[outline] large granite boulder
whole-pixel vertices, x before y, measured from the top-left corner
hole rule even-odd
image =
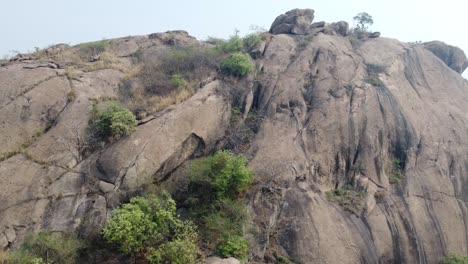
[[[452,69],[457,72],[461,74],[468,66],[468,60],[464,52],[459,48],[454,46],[448,45],[440,41],[432,41],[430,42],[423,43],[424,47],[430,51],[440,59]]]
[[[303,35],[307,33],[312,22],[314,18],[314,9],[293,9],[277,17],[271,26],[270,33],[275,34],[288,34]]]

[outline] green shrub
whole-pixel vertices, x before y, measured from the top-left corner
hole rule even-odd
[[[254,66],[248,54],[240,52],[237,52],[232,54],[221,62],[221,70],[224,74],[229,75],[231,75],[239,77],[243,77],[252,72],[254,68]]]
[[[440,264],[468,264],[468,257],[466,256],[459,256],[451,255],[446,257],[440,261]]]
[[[244,51],[248,52],[258,47],[261,42],[262,42],[262,38],[260,34],[256,33],[252,33],[247,35],[243,38],[243,47]]]
[[[129,203],[123,205],[113,211],[111,219],[102,231],[104,238],[109,242],[117,245],[124,254],[136,256],[147,252],[146,257],[152,263],[163,263],[167,260],[173,263],[183,263],[185,260],[194,258],[198,249],[196,245],[197,237],[197,232],[195,227],[191,221],[181,221],[176,215],[176,205],[174,201],[167,192],[163,192],[160,196],[151,195],[146,197],[136,197],[131,199]],[[176,251],[185,251],[183,256],[178,255]],[[185,258],[180,261],[179,257]]]
[[[31,235],[27,238],[18,251],[9,253],[8,260],[8,264],[51,264],[72,263],[76,263],[76,260],[78,253],[82,246],[81,242],[74,236],[70,234],[45,232]]]
[[[239,35],[235,35],[231,37],[230,38],[230,39],[226,41],[219,41],[218,39],[217,45],[217,49],[225,53],[231,54],[230,53],[242,52],[244,46],[243,39],[238,36]]]
[[[398,160],[394,160],[392,166],[392,172],[389,178],[389,182],[392,184],[401,184],[404,178],[403,172],[401,166],[401,161],[397,159]]]
[[[248,244],[246,249],[242,247],[238,251],[234,250],[243,234],[243,227],[246,221],[246,208],[241,195],[244,192],[249,188],[253,181],[253,173],[247,166],[247,160],[242,155],[235,155],[228,151],[218,151],[215,155],[194,160],[191,167],[189,189],[189,196],[185,203],[189,210],[189,215],[195,219],[200,228],[201,240],[205,248],[213,250],[218,250],[218,254],[237,254],[243,257],[248,254]],[[230,242],[229,238],[237,238]],[[225,245],[218,249],[218,245]]]
[[[175,264],[192,264],[196,263],[198,249],[197,245],[194,241],[186,239],[176,239],[163,244],[157,249],[150,249],[147,256],[147,259],[150,264],[170,263]]]
[[[175,211],[176,213],[176,205],[173,199],[166,192],[160,197],[153,196],[145,197],[136,197],[131,199],[129,203],[123,205],[113,211],[111,218],[103,230],[104,238],[108,241],[117,244],[122,252],[126,254],[135,254],[144,250],[147,245],[154,243],[160,243],[170,235],[170,229],[176,220]]]
[[[94,110],[90,123],[92,131],[97,135],[97,137],[103,140],[114,139],[119,139],[129,134],[134,131],[137,125],[137,120],[133,113],[123,106],[117,103],[111,103],[104,111]]]
[[[232,237],[227,237],[223,243],[219,245],[218,250],[218,254],[223,257],[232,257],[236,258],[240,260],[245,260],[248,258],[249,250],[249,245],[248,241],[244,238],[240,236],[230,236]]]
[[[218,151],[215,155],[199,159],[193,161],[191,169],[191,181],[193,189],[202,190],[199,194],[205,196],[211,193],[218,199],[229,197],[232,198],[237,194],[247,189],[253,181],[253,173],[247,166],[247,159],[240,155],[236,155],[228,151]]]
[[[237,236],[242,235],[242,229],[246,219],[246,209],[242,201],[236,200],[226,199],[221,202],[216,202],[212,207],[207,209],[203,208],[200,208],[199,222],[201,234],[209,246],[213,248],[226,237],[238,235]]]
[[[326,197],[328,201],[335,203],[341,206],[344,210],[348,211],[357,215],[363,210],[365,206],[366,194],[365,192],[360,192],[356,191],[350,186],[344,186],[346,187],[334,189],[336,190],[326,192]]]

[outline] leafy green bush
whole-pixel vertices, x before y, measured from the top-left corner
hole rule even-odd
[[[119,139],[129,134],[134,131],[137,125],[137,120],[133,113],[123,106],[117,103],[111,103],[104,111],[100,111],[96,109],[93,110],[92,117],[90,121],[91,129],[97,137],[103,140],[115,139]]]
[[[197,222],[200,227],[200,233],[205,247],[212,250],[217,250],[219,254],[245,257],[248,253],[248,244],[245,248],[239,241],[243,234],[243,229],[246,219],[246,208],[243,202],[241,195],[253,182],[253,173],[247,166],[247,160],[242,156],[234,154],[228,151],[218,151],[215,155],[199,159],[192,161],[189,189],[189,197],[185,202],[189,209],[189,213]],[[217,249],[218,245],[223,246]]]
[[[70,234],[43,232],[42,233],[34,234],[27,238],[18,251],[9,253],[8,260],[8,264],[43,264],[76,263],[76,259],[79,251],[82,246],[81,242],[77,238]]]
[[[221,70],[224,74],[229,75],[231,75],[239,77],[243,77],[252,72],[254,68],[254,66],[248,54],[240,52],[237,52],[232,54],[221,62]]]
[[[243,39],[238,36],[239,35],[235,35],[231,37],[228,41],[219,40],[219,38],[216,44],[218,49],[223,52],[226,53],[233,53],[240,52],[242,51],[244,46]]]
[[[249,245],[248,241],[244,238],[240,236],[233,236],[226,238],[226,239],[218,248],[218,254],[223,257],[232,257],[236,258],[240,260],[245,260],[248,258],[249,250]]]
[[[164,263],[167,259],[172,263],[184,263],[187,259],[191,259],[195,258],[198,249],[196,245],[197,237],[197,232],[195,227],[191,221],[182,221],[176,217],[176,205],[174,201],[167,192],[163,192],[160,196],[151,195],[146,197],[136,197],[131,199],[129,203],[123,205],[119,208],[115,209],[110,220],[103,230],[103,236],[109,242],[118,245],[120,250],[125,254],[136,256],[146,253],[147,260],[153,263]],[[184,251],[183,257],[175,252],[178,251]]]
[[[446,257],[440,261],[440,264],[468,264],[468,257],[466,256],[459,256],[451,255]]]
[[[193,241],[186,239],[176,239],[163,244],[157,249],[151,249],[147,255],[147,259],[150,264],[168,263],[177,264],[192,264],[196,263],[198,249],[197,244]]]
[[[208,194],[214,194],[216,199],[229,197],[232,198],[237,194],[247,189],[253,181],[253,173],[247,166],[247,159],[242,156],[234,154],[228,151],[218,151],[215,155],[199,159],[193,161],[191,169],[191,179],[192,189],[197,190],[204,190],[198,194],[205,196]]]
[[[256,33],[252,33],[247,35],[243,38],[243,47],[244,51],[248,52],[258,47],[262,40],[262,38],[260,34]]]

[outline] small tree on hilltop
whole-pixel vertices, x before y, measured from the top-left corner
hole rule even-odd
[[[355,17],[354,15],[353,19],[357,24],[357,28],[361,30],[365,31],[369,28],[367,27],[371,25],[374,23],[372,16],[365,12],[360,12],[362,13],[358,13]]]

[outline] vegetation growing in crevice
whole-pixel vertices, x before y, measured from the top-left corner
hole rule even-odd
[[[392,170],[391,174],[389,178],[389,182],[392,184],[401,184],[404,178],[404,176],[401,165],[401,161],[397,159],[393,161],[392,166]]]
[[[367,64],[367,70],[368,76],[363,80],[366,82],[374,86],[382,87],[385,86],[381,79],[379,78],[379,74],[385,71],[385,67],[381,65],[375,64]]]
[[[105,109],[99,109],[96,103],[94,104],[88,124],[86,139],[86,143],[80,148],[84,152],[91,152],[101,147],[106,143],[111,143],[116,141],[123,137],[127,136],[135,130],[137,125],[137,121],[134,114],[122,105],[116,102],[112,102],[107,105]],[[86,156],[86,153],[81,153],[85,156]]]
[[[198,224],[200,228],[201,242],[203,247],[224,257],[232,256],[242,260],[246,260],[248,256],[248,242],[243,236],[243,227],[245,223],[247,215],[243,199],[243,194],[253,182],[253,172],[247,168],[247,160],[242,156],[236,155],[227,151],[219,151],[215,155],[195,160],[192,163],[189,187],[187,198],[183,203],[188,208],[190,217]]]
[[[341,206],[345,210],[358,215],[364,210],[367,193],[354,190],[352,186],[346,185],[347,186],[330,191],[326,192],[326,197],[328,201],[335,203]]]
[[[468,264],[468,256],[462,256],[450,255],[448,256],[447,256],[440,261],[440,264]]]

